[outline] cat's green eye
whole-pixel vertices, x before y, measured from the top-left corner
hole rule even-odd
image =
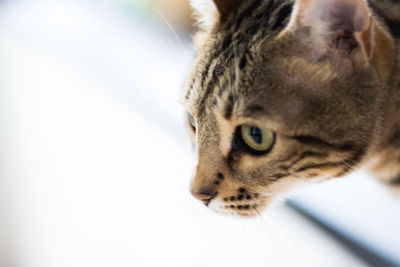
[[[242,125],[241,127],[240,125],[240,130],[241,136],[245,144],[251,149],[257,152],[264,153],[268,152],[272,147],[275,141],[275,135],[273,131],[268,129],[262,129],[255,126],[246,125]]]
[[[196,125],[195,121],[193,117],[190,113],[187,113],[187,116],[188,122],[193,131],[196,132]]]

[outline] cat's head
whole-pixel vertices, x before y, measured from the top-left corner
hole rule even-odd
[[[386,74],[384,68],[375,66],[372,60],[376,57],[372,41],[376,36],[367,4],[361,0],[195,0],[202,22],[195,39],[198,52],[187,80],[184,101],[187,112],[187,125],[193,144],[197,161],[191,185],[192,194],[217,212],[252,217],[265,207],[275,196],[294,184],[304,181],[320,181],[345,175],[361,162],[377,133],[380,115],[377,111],[380,97],[376,89]]]

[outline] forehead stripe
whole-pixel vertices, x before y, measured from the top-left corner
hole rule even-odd
[[[253,11],[257,9],[263,2],[262,0],[258,0],[254,2],[253,2],[248,8],[244,9],[242,13],[241,13],[237,19],[234,20],[236,21],[235,28],[236,30],[239,29],[244,19],[248,18],[249,17],[253,14]]]
[[[228,98],[225,109],[224,116],[228,121],[232,116],[233,109],[234,103],[234,98],[232,94],[231,93],[228,97]]]
[[[250,59],[249,49],[261,41],[267,36],[273,36],[278,32],[274,31],[288,21],[285,16],[289,17],[293,2],[292,0],[284,0],[280,1],[268,0],[257,0],[252,2],[251,1],[249,6],[245,6],[217,28],[216,27],[217,34],[224,34],[217,39],[213,47],[209,50],[209,54],[205,57],[207,62],[202,64],[204,67],[201,76],[200,89],[202,94],[200,96],[199,110],[203,110],[210,95],[214,92],[215,84],[218,80],[217,78],[224,78],[229,80],[236,79],[236,77],[224,77],[233,61],[242,70],[246,67]],[[253,14],[256,9],[260,10],[258,14]],[[269,22],[272,18],[274,23]],[[217,96],[221,93],[217,91]],[[220,88],[221,91],[226,88]],[[245,18],[249,18],[248,22]],[[256,34],[259,30],[260,34]],[[244,23],[246,27],[242,26]]]
[[[285,4],[287,5],[283,5],[283,6],[277,13],[277,17],[276,15],[275,21],[271,29],[274,31],[283,27],[287,22],[289,17],[292,12],[293,6],[292,4]]]

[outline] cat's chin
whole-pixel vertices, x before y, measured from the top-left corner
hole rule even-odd
[[[219,210],[213,209],[212,210],[212,211],[217,213],[218,214],[225,216],[237,218],[253,218],[259,216],[259,213],[255,212],[240,212],[231,210],[217,209]]]
[[[236,212],[238,213],[230,214],[226,214],[226,216],[238,218],[245,218],[243,219],[253,218],[261,215],[258,213],[244,213]]]
[[[211,210],[219,214],[231,217],[250,218],[260,216],[261,211],[265,209],[267,205],[265,202],[261,203],[247,203],[235,204],[237,205],[232,204],[228,205],[228,204],[220,200],[217,199],[212,201],[211,202],[208,206]]]

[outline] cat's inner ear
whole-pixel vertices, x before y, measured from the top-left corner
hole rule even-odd
[[[324,54],[328,49],[333,48],[348,50],[349,54],[355,48],[361,48],[360,50],[367,58],[371,52],[371,21],[369,9],[365,0],[296,0],[294,10],[286,30],[290,32],[296,32],[305,39],[313,45],[313,49],[320,54]]]

